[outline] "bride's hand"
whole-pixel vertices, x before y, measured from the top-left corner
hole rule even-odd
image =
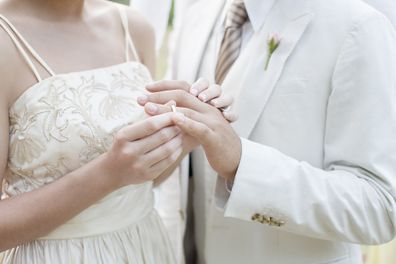
[[[116,187],[120,187],[131,184],[138,184],[153,180],[159,176],[172,164],[177,160],[182,153],[182,138],[179,129],[173,125],[171,118],[171,114],[165,114],[147,118],[142,121],[123,128],[116,134],[113,145],[109,151],[104,156],[102,165],[106,173],[113,176]]]
[[[146,86],[146,89],[150,92],[154,93],[158,92],[174,90],[178,90],[187,92],[195,96],[201,101],[209,104],[217,108],[222,112],[225,119],[232,123],[238,119],[236,114],[230,111],[229,110],[233,102],[233,98],[229,95],[222,93],[222,89],[221,86],[214,84],[210,85],[209,81],[203,78],[201,78],[191,85],[186,82],[182,81],[160,81]],[[144,101],[139,101],[140,105],[144,106]]]

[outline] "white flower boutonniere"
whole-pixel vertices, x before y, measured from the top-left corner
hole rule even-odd
[[[270,60],[273,54],[279,46],[281,41],[281,39],[279,35],[275,33],[273,33],[269,35],[267,43],[268,49],[267,62],[266,60],[265,71],[266,71],[269,65]]]

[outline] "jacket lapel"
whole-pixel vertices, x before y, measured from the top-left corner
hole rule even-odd
[[[203,56],[217,21],[223,9],[225,2],[224,0],[208,0],[206,1],[202,1],[193,7],[190,11],[189,16],[184,19],[185,26],[189,31],[182,30],[182,34],[179,39],[178,44],[179,62],[177,64],[179,68],[176,71],[177,75],[172,77],[178,79],[182,79],[191,82],[195,81],[197,78],[199,69],[201,65],[204,56]]]
[[[223,85],[225,91],[229,91],[236,99],[234,107],[235,111],[239,114],[239,120],[234,124],[234,128],[241,137],[248,138],[265,107],[281,75],[288,58],[292,53],[313,17],[313,14],[307,11],[301,1],[289,0],[279,0],[271,12],[266,23],[262,29],[254,35],[251,41],[239,58],[237,62],[231,70]],[[281,40],[280,45],[272,55],[268,68],[264,70],[268,52],[267,47],[267,41],[269,34],[275,32],[279,33]]]

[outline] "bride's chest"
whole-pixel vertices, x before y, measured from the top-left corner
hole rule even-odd
[[[108,69],[101,69],[99,75],[96,70],[79,75],[74,74],[47,79],[26,91],[15,103],[11,108],[9,113],[10,121],[9,168],[16,174],[22,174],[36,179],[48,177],[55,179],[87,163],[108,150],[111,146],[115,133],[121,128],[144,118],[144,109],[137,104],[137,97],[143,93],[146,85],[150,80],[149,74],[132,74],[128,71]]]

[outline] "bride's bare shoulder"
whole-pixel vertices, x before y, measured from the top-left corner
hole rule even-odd
[[[132,36],[134,42],[138,50],[140,56],[143,58],[147,56],[147,53],[152,53],[155,49],[155,35],[153,27],[143,15],[133,7],[128,7],[127,10],[129,25],[130,32]]]
[[[140,57],[144,60],[147,56],[151,56],[155,49],[155,37],[154,30],[152,26],[148,21],[136,8],[119,4],[111,1],[106,1],[106,5],[108,5],[114,11],[115,7],[124,9],[127,15],[129,24],[129,30]],[[97,1],[102,1],[100,0],[94,0]]]
[[[17,72],[20,67],[21,57],[16,48],[9,35],[5,30],[3,26],[0,26],[0,84],[1,82],[0,89],[0,97],[9,99],[6,101],[11,102],[12,100],[12,92],[14,84],[14,80],[17,79],[16,76]]]

